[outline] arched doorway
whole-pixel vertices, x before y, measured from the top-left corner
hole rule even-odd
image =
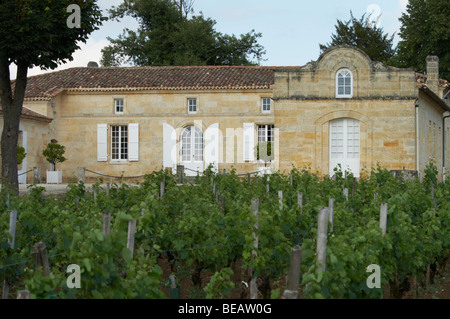
[[[203,163],[204,157],[203,152],[204,146],[203,133],[201,129],[195,126],[188,126],[182,130],[181,135],[181,151],[180,155],[181,163],[185,168],[185,173],[189,176],[194,176],[198,174],[195,172],[203,172]]]
[[[334,175],[334,169],[340,165],[343,172],[344,171],[351,172],[356,177],[360,177],[360,121],[349,118],[341,118],[331,121],[330,122],[330,159],[329,172],[330,176]]]

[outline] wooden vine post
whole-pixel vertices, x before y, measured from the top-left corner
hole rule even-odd
[[[130,220],[128,224],[128,229],[127,248],[130,250],[131,254],[131,259],[133,259],[134,251],[135,238],[136,226],[137,219],[132,219],[134,220]]]
[[[170,283],[170,290],[169,288],[170,299],[180,299],[180,287],[177,286],[176,282],[175,275],[171,275],[170,277],[169,275]]]
[[[329,207],[322,207],[319,209],[318,222],[318,228],[317,249],[317,253],[318,269],[325,273],[326,267],[326,256],[327,240],[327,236],[329,217]]]
[[[47,278],[50,274],[49,268],[50,269],[46,248],[46,245],[42,242],[37,242],[39,243],[34,244],[32,251],[32,258],[36,267],[36,269],[42,268],[43,273]]]
[[[387,223],[387,216],[388,204],[386,203],[382,203],[380,209],[380,227],[382,231],[382,235],[383,237],[386,233]]]
[[[111,215],[111,213],[106,211],[105,210],[102,214],[102,232],[105,237],[109,235],[110,233]]]
[[[93,189],[94,202],[97,203],[97,198],[98,190],[96,186],[94,186]]]
[[[256,218],[256,222],[254,226],[255,230],[253,233],[254,241],[254,250],[252,250],[252,258],[253,260],[257,257],[257,251],[259,244],[259,238],[257,234],[255,233],[259,228],[259,200],[260,199],[256,198],[252,200],[252,211]],[[250,299],[258,299],[258,294],[257,279],[254,275],[254,273],[253,268],[250,268],[251,279],[250,284]]]
[[[298,299],[298,289],[300,281],[300,273],[301,259],[302,251],[301,247],[297,245],[297,246],[292,247],[291,251],[290,262],[290,266],[288,278],[287,283],[287,287],[283,294],[283,299]]]
[[[78,167],[78,180],[79,182],[83,182],[84,184],[85,180],[85,167]]]
[[[298,193],[298,205],[299,205],[301,209],[301,213],[303,213],[303,193],[299,192]]]
[[[8,243],[11,249],[14,249],[15,243],[16,230],[17,216],[17,211],[13,209],[10,213],[9,230],[9,234],[11,235],[11,239],[8,239]],[[2,294],[2,299],[8,299],[9,293],[9,283],[7,279],[5,278],[3,283]],[[8,207],[9,205],[9,196],[8,194],[7,205]]]
[[[164,196],[165,192],[165,183],[163,180],[160,184],[160,197],[162,198]]]
[[[27,290],[22,290],[18,291],[17,299],[30,299],[30,292]]]
[[[219,196],[220,204],[220,208],[222,216],[223,215],[225,215],[225,196]]]
[[[39,167],[33,167],[33,180],[34,184],[41,184],[41,168]]]
[[[330,231],[333,232],[334,230],[334,198],[330,198],[329,201],[329,210],[330,208],[329,215],[329,222],[331,223],[331,227]]]
[[[280,210],[283,210],[283,192],[281,189],[278,193],[279,199],[279,206]]]
[[[184,166],[182,165],[177,165],[177,170],[178,184],[183,184],[184,182]]]

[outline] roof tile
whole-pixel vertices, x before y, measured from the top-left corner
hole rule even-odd
[[[274,82],[274,71],[283,67],[256,67],[234,66],[211,66],[197,67],[190,67],[93,67],[73,68],[29,77],[25,97],[27,99],[39,99],[48,100],[65,90],[119,89],[123,88],[146,89],[169,89],[173,90],[190,89],[270,89]]]

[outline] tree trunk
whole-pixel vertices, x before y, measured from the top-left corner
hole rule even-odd
[[[19,191],[18,181],[17,158],[17,148],[19,131],[20,117],[24,99],[27,80],[28,65],[20,62],[18,62],[17,76],[14,93],[14,98],[12,93],[9,66],[9,62],[5,56],[4,52],[0,52],[0,82],[1,100],[3,115],[3,120],[4,124],[1,138],[2,170],[2,189],[11,191],[18,195]]]
[[[198,288],[201,288],[202,284],[201,273],[203,269],[202,265],[196,260],[195,262],[194,260],[194,270],[192,275],[191,278],[194,286]]]
[[[259,285],[258,286],[260,293],[261,291],[262,299],[270,299],[271,297],[271,292],[270,277],[266,275],[264,275],[260,277],[261,280]]]

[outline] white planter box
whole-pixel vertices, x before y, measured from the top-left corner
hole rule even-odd
[[[257,167],[258,176],[262,176],[267,174],[271,174],[271,167],[269,166],[267,167]]]
[[[61,184],[62,182],[62,172],[61,170],[57,171],[48,171],[47,169],[47,184]]]

